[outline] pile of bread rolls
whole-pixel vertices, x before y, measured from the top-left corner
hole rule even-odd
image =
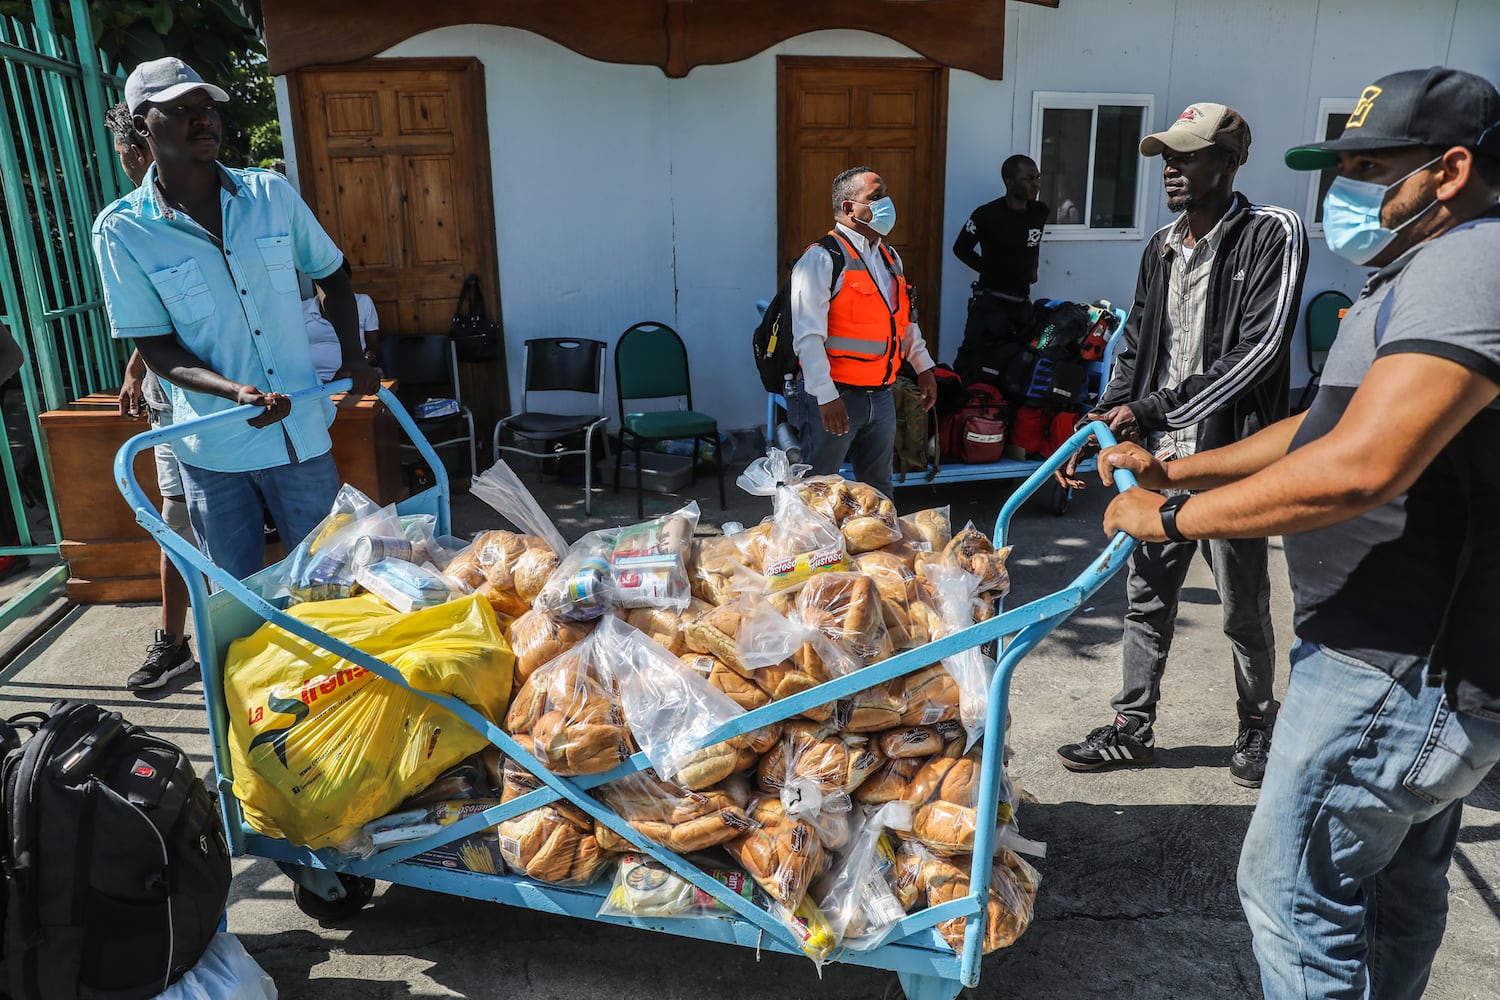
[[[840,701],[813,707],[788,720],[700,751],[671,783],[646,770],[599,786],[592,793],[638,837],[680,852],[724,852],[776,901],[793,910],[849,841],[851,811],[897,801],[910,802],[913,828],[899,835],[908,843],[890,880],[907,910],[956,898],[966,892],[975,832],[980,748],[965,753],[958,683],[936,662]],[[770,521],[733,534],[701,537],[682,547],[692,598],[686,607],[615,608],[614,613],[667,650],[682,665],[748,712],[937,639],[959,625],[943,622],[930,572],[934,566],[962,568],[980,581],[972,618],[988,618],[1009,585],[1004,555],[973,527],[953,534],[945,508],[899,517],[891,501],[866,485],[822,476],[796,484],[798,496],[835,530],[847,555],[841,564],[785,594],[759,585],[768,571],[777,526]],[[539,538],[494,530],[482,534],[447,570],[485,595],[501,618],[516,655],[514,698],[503,726],[548,769],[563,776],[603,773],[620,765],[637,749],[617,696],[589,659],[591,622],[564,621],[535,606],[536,597],[560,562]],[[542,881],[576,884],[599,874],[616,854],[635,850],[630,838],[565,803],[539,808],[499,826],[501,853],[514,870]],[[1029,919],[1036,874],[1001,852],[986,920],[985,950],[1013,940]],[[746,651],[767,607],[788,624],[790,639],[775,663]],[[541,783],[511,760],[504,771],[506,802]],[[962,919],[939,929],[956,948],[963,939]]]

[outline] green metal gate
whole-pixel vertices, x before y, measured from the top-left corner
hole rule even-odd
[[[126,351],[111,339],[89,233],[92,221],[104,204],[125,192],[125,183],[103,115],[118,98],[124,80],[106,65],[94,45],[85,0],[69,0],[72,37],[57,28],[49,0],[33,0],[31,22],[0,16],[0,259],[0,317],[25,352],[20,376],[27,408],[17,427],[7,420],[7,447],[0,451],[0,473],[19,536],[16,544],[0,544],[0,554],[57,555],[60,535],[52,479],[36,416],[45,410],[56,409],[85,394],[118,386]],[[58,564],[0,608],[0,629],[15,621],[67,580],[67,567]],[[29,525],[22,497],[22,471],[34,461],[38,475],[25,477],[33,494],[38,480],[46,511],[44,527]]]

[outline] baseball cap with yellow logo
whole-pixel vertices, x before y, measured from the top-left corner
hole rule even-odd
[[[1167,149],[1182,153],[1192,152],[1214,146],[1223,148],[1237,155],[1241,165],[1246,161],[1251,140],[1250,128],[1237,110],[1216,103],[1202,102],[1188,106],[1166,130],[1148,135],[1142,139],[1139,148],[1142,155],[1155,157]]]
[[[1472,73],[1445,67],[1401,71],[1383,77],[1364,89],[1342,133],[1337,139],[1291,148],[1285,155],[1286,165],[1297,170],[1320,170],[1336,166],[1338,152],[1424,147],[1451,148],[1459,145],[1500,158],[1500,94],[1490,82]]]

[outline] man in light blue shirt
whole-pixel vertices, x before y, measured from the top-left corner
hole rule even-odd
[[[327,429],[333,414],[327,402],[293,409],[285,394],[318,385],[304,328],[296,272],[300,268],[325,289],[327,316],[338,333],[344,362],[337,377],[352,377],[356,394],[376,391],[380,373],[363,358],[355,302],[340,252],[287,181],[271,171],[227,169],[217,162],[221,122],[214,102],[229,99],[179,60],[168,57],[138,66],[127,79],[126,98],[136,128],[146,135],[156,161],[137,190],[106,207],[94,223],[93,234],[113,336],[132,339],[149,367],[173,387],[173,409],[178,422],[249,403],[263,410],[244,425],[186,436],[176,446],[193,526],[213,562],[239,579],[254,573],[264,562],[261,504],[269,509],[288,547],[302,540],[328,511],[339,485]]]

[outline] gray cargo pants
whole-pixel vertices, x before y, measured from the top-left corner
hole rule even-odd
[[[1180,593],[1195,552],[1201,552],[1211,568],[1223,609],[1223,631],[1231,642],[1240,718],[1273,723],[1278,703],[1272,698],[1275,661],[1266,542],[1263,538],[1139,544],[1129,562],[1127,581],[1128,607],[1124,623],[1123,688],[1112,701],[1116,712],[1152,723],[1155,718],[1161,683],[1175,630]]]

